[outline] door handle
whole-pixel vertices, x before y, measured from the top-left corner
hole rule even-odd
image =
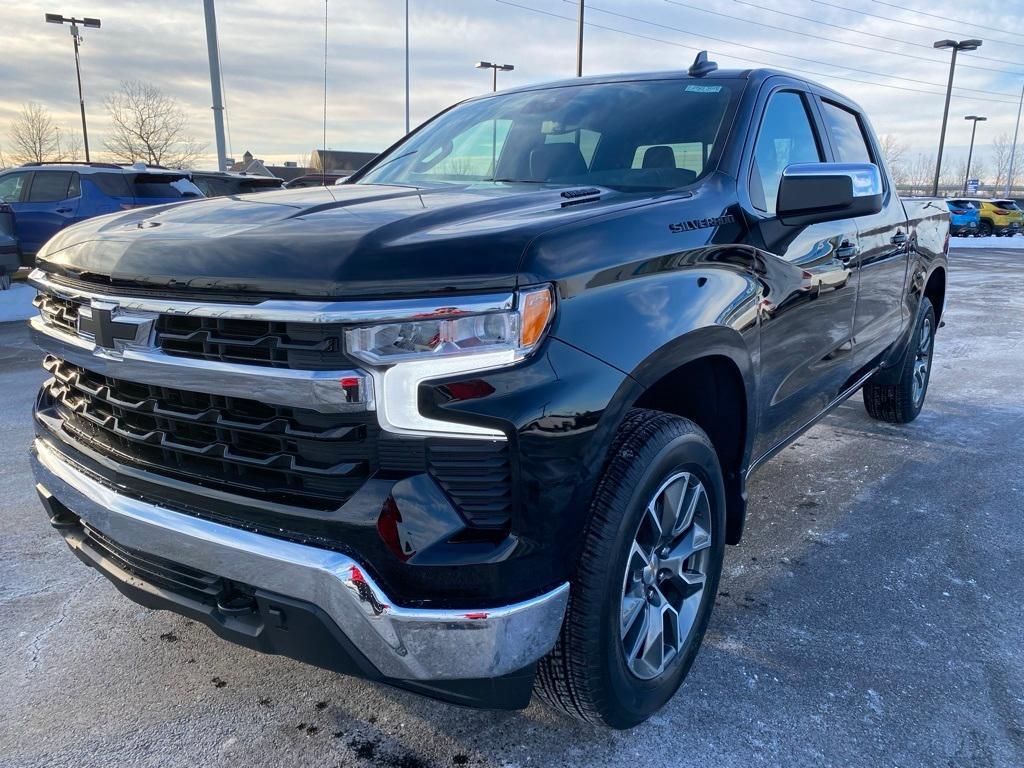
[[[71,213],[73,209],[69,208],[59,208],[55,210],[58,213]]]
[[[909,238],[907,234],[899,231],[891,237],[891,244],[901,246],[907,243]]]
[[[844,241],[836,250],[836,254],[839,260],[846,264],[853,260],[859,254],[859,248],[857,245],[853,244],[848,241]]]

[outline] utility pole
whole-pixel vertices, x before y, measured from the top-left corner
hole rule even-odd
[[[227,170],[227,162],[224,121],[223,91],[219,55],[214,0],[204,0],[204,10],[212,95],[212,109],[214,113],[214,122],[217,152],[218,170],[222,172]]]
[[[65,17],[60,14],[46,13],[45,22],[60,24],[69,23],[74,46],[74,53],[83,135],[83,143],[86,162],[90,162],[90,156],[82,82],[80,68],[80,54],[79,49],[82,38],[77,25],[81,24],[88,28],[100,28],[101,20],[97,18],[83,18]]]
[[[585,0],[579,0],[578,19],[577,51],[576,64],[576,77],[582,77],[583,65],[583,49],[584,27]]]
[[[939,143],[937,159],[932,191],[932,196],[938,196],[938,189],[947,123],[957,55],[958,51],[974,51],[982,45],[982,41],[978,39],[971,39],[960,41],[947,39],[934,42],[933,47],[937,49],[943,49],[948,48],[952,49],[952,54]]]
[[[1011,192],[1015,168],[1015,158],[1021,114],[1021,108],[1024,107],[1024,85],[1022,85],[1021,96],[1019,104],[1013,142],[1011,152],[1005,192],[1005,196],[1009,199]]]

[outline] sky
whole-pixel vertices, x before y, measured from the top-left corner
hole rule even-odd
[[[935,39],[981,37],[982,48],[959,55],[947,142],[947,163],[966,154],[971,128],[964,115],[984,115],[989,121],[979,124],[976,152],[984,159],[993,138],[1013,133],[1024,74],[1024,0],[884,0],[587,0],[584,74],[685,69],[702,47],[724,68],[772,67],[796,72],[842,92],[862,104],[879,134],[894,134],[910,153],[935,154],[949,65],[949,53],[931,48]],[[101,151],[107,123],[102,101],[124,78],[151,82],[176,99],[189,115],[191,134],[207,147],[206,167],[215,166],[211,96],[202,0],[21,0],[0,4],[0,151],[10,151],[9,126],[25,102],[35,101],[48,108],[65,131],[80,131],[71,39],[68,28],[44,23],[44,12],[101,18],[103,28],[83,30],[82,65],[91,147]],[[246,150],[270,162],[298,161],[323,142],[324,0],[217,0],[217,18],[229,130],[229,154],[239,159]],[[454,102],[490,90],[490,72],[473,68],[478,59],[514,64],[515,71],[498,73],[499,88],[564,78],[575,74],[577,0],[410,0],[411,119],[414,126]],[[405,122],[404,0],[327,0],[327,147],[378,152],[402,136]]]

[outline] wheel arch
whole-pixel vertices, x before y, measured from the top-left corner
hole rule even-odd
[[[753,363],[747,346],[737,331],[723,327],[699,329],[666,345],[651,355],[631,375],[640,384],[639,393],[630,405],[674,414],[691,420],[707,433],[718,454],[726,487],[727,543],[738,543],[742,534],[746,510],[745,476],[749,461],[755,419]]]
[[[923,291],[923,296],[929,299],[934,309],[937,325],[941,320],[944,307],[946,288],[946,270],[942,267],[936,267],[929,276]]]

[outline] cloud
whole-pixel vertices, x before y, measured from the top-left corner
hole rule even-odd
[[[722,66],[751,67],[751,59],[803,73],[856,99],[867,110],[878,132],[897,134],[913,153],[935,151],[949,54],[929,49],[932,41],[946,36],[943,22],[866,0],[833,0],[829,2],[934,28],[924,29],[843,10],[810,0],[750,0],[775,12],[727,1],[705,7],[695,0],[687,8],[661,0],[588,0],[585,61],[586,73],[685,69],[697,48],[708,48]],[[217,11],[232,153],[238,157],[246,150],[271,161],[297,160],[322,142],[324,4],[316,1],[219,0]],[[499,74],[499,87],[571,77],[575,66],[575,1],[549,0],[411,0],[411,121],[418,123],[453,102],[488,90],[489,74],[472,68],[480,58],[512,63],[516,70]],[[146,0],[90,0],[89,14],[103,18],[102,30],[85,30],[82,65],[92,147],[100,149],[108,123],[101,103],[123,78],[140,79],[157,85],[187,109],[195,138],[209,143],[212,166],[213,127],[202,1],[157,3]],[[329,0],[327,145],[333,148],[377,151],[393,143],[404,131],[404,0],[379,0],[369,3]],[[0,148],[7,144],[8,126],[26,100],[43,103],[65,129],[78,130],[78,108],[69,29],[43,23],[43,14],[52,8],[40,1],[0,4],[0,45],[5,82],[0,97]],[[972,112],[990,117],[979,131],[979,147],[1013,130],[1020,77],[961,66],[955,84],[978,91],[958,91],[952,102],[948,144],[952,157],[966,150],[970,130],[961,117]],[[960,63],[1022,72],[1024,36],[964,27],[959,36],[976,35],[987,40],[977,55],[963,53]],[[1002,27],[1005,14],[990,0],[971,7],[970,23]],[[861,34],[794,19],[788,13],[858,30]],[[880,87],[850,80],[865,80],[929,92]],[[936,5],[906,0],[934,13]],[[836,41],[811,38],[796,32],[826,36]],[[899,43],[878,38],[883,35],[906,41]],[[1011,63],[982,60],[983,55]],[[866,50],[864,44],[889,53]]]

